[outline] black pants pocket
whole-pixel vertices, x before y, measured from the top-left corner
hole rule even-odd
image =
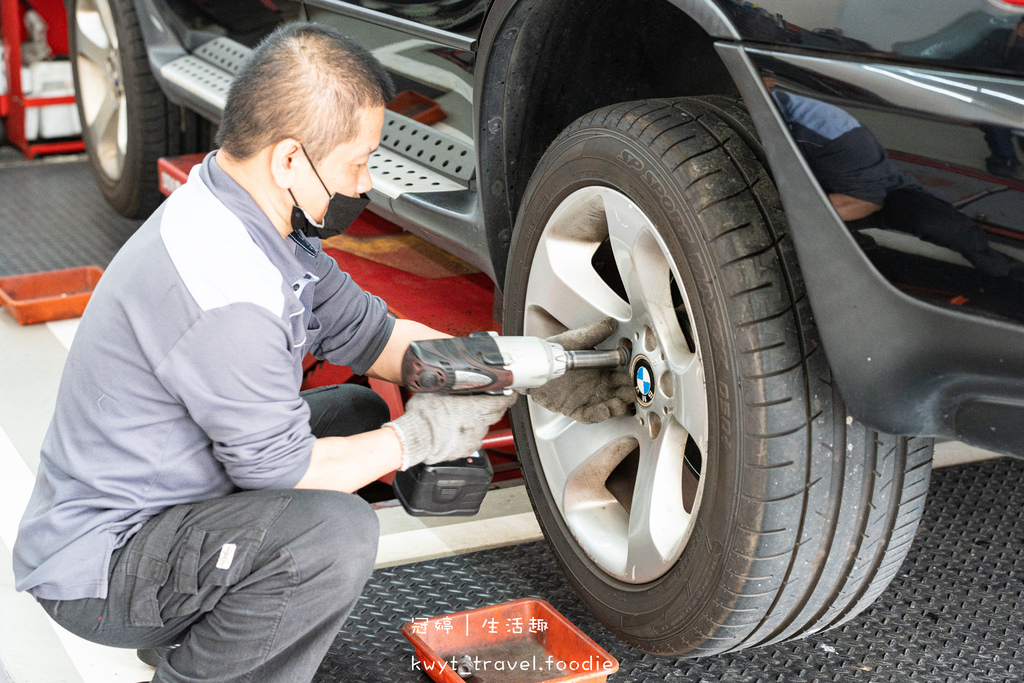
[[[172,619],[211,611],[229,589],[250,574],[268,529],[291,500],[285,496],[247,496],[242,495],[196,505],[193,514],[186,519],[170,556],[171,578],[159,591],[162,619]]]
[[[125,622],[132,627],[161,627],[165,624],[162,619],[158,593],[167,582],[171,572],[171,565],[168,559],[175,545],[181,523],[193,506],[184,505],[171,508],[146,524],[126,548],[125,609]]]
[[[163,618],[174,618],[195,613],[200,609],[199,576],[202,549],[207,533],[203,530],[194,526],[186,528],[183,542],[179,545],[177,555],[174,560],[172,572],[173,580],[169,587],[169,594],[162,597],[160,602],[163,606],[161,613]]]

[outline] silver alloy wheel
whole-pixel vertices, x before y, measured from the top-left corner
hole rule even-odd
[[[76,47],[79,93],[84,120],[83,125],[87,142],[106,176],[113,181],[120,179],[124,171],[127,142],[128,119],[122,66],[116,29],[108,0],[77,0],[75,17]]]
[[[622,581],[638,584],[654,580],[666,573],[679,558],[693,528],[701,500],[707,467],[708,411],[701,352],[685,290],[665,244],[650,219],[629,198],[612,188],[593,186],[575,191],[556,208],[544,229],[533,260],[527,286],[524,334],[546,336],[612,316],[620,322],[617,333],[600,348],[612,348],[623,339],[631,344],[634,360],[641,354],[650,362],[641,379],[650,380],[653,395],[637,401],[636,413],[585,426],[529,401],[529,410],[539,458],[547,484],[565,522],[581,548],[603,571]],[[591,264],[596,251],[608,239],[628,301],[615,292]]]

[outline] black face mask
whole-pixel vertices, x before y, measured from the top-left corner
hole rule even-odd
[[[294,196],[289,189],[294,204],[291,215],[291,225],[293,230],[297,230],[309,237],[317,237],[325,239],[341,234],[352,224],[365,208],[370,201],[365,193],[357,197],[350,197],[336,193],[331,193],[323,182],[303,146],[302,150],[315,174],[329,196],[328,206],[321,225],[314,222],[307,212],[298,206]]]

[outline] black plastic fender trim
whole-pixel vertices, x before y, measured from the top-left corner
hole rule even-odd
[[[511,98],[526,96],[523,92],[508,92],[509,70],[520,30],[533,12],[540,11],[560,0],[494,0],[487,13],[479,40],[475,76],[474,122],[476,133],[477,166],[480,180],[479,187],[483,215],[487,229],[486,237],[497,285],[503,287],[516,208],[510,204],[506,130],[506,102]],[[739,40],[741,35],[715,0],[664,0],[684,12],[712,37],[727,40]]]

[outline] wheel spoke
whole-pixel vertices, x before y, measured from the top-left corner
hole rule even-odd
[[[97,15],[80,13],[77,31],[76,46],[78,54],[105,71],[109,54],[109,42]]]
[[[118,144],[118,133],[120,113],[123,109],[120,105],[121,99],[111,93],[107,93],[89,129],[90,136],[93,142],[93,150],[105,174],[112,178],[119,178],[122,171],[122,154]]]
[[[626,321],[632,316],[629,304],[616,294],[600,277],[590,263],[597,245],[560,238],[542,239],[531,269],[530,285],[527,294],[527,304],[537,306],[546,311],[568,329],[573,329],[607,316]]]
[[[119,47],[115,24],[112,15],[108,0],[96,0],[96,9],[105,32],[112,47],[117,50]]]
[[[619,273],[634,311],[641,310],[645,312],[666,354],[671,356],[688,349],[673,305],[670,281],[672,274],[668,260],[649,220],[635,205],[622,195],[613,192],[603,194],[608,223],[609,236]]]
[[[671,296],[669,286],[669,265],[653,231],[650,221],[631,201],[619,193],[607,192],[603,196],[611,245],[619,271],[631,303],[641,302],[648,309],[653,303],[659,306],[671,305]]]
[[[97,147],[116,138],[108,134],[108,130],[112,124],[116,125],[119,117],[120,108],[120,98],[116,97],[113,93],[107,93],[98,110],[94,119],[88,123],[92,136]],[[116,135],[116,128],[113,134]]]
[[[637,261],[644,256],[639,248],[641,238],[648,230],[648,220],[625,196],[615,192],[603,192],[602,196],[608,227],[609,238],[618,271],[631,305],[642,306],[645,298],[639,274],[643,269]]]
[[[95,64],[87,58],[81,57],[78,61],[78,94],[83,110],[83,125],[91,125],[90,122],[95,120],[109,89],[105,72],[105,67]]]
[[[675,385],[674,390],[674,416],[694,440],[702,453],[706,453],[706,447],[708,435],[708,424],[706,390],[703,368],[700,358],[697,354],[690,354],[687,362],[681,366],[672,364]]]
[[[117,141],[118,169],[123,168],[123,157],[125,156],[127,148],[128,126],[128,116],[126,100],[126,95],[121,95],[119,103],[117,129]]]
[[[667,421],[658,437],[641,444],[640,459],[629,518],[627,568],[629,580],[639,582],[648,581],[662,574],[667,564],[674,561],[689,524],[690,516],[684,508],[682,486],[684,452],[686,433],[675,421]]]
[[[539,413],[545,410],[534,403],[533,412],[539,419],[535,420],[535,442],[543,451],[555,454],[550,462],[545,461],[546,473],[552,483],[552,491],[560,505],[574,497],[567,489],[592,488],[594,484],[601,486],[611,471],[638,442],[639,426],[634,416],[625,415],[592,425],[585,425],[565,416],[549,414],[551,418],[546,424]]]

